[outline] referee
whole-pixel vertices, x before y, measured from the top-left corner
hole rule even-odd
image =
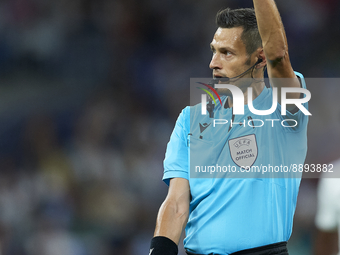
[[[307,150],[307,129],[308,117],[293,105],[287,105],[285,114],[281,112],[279,92],[277,109],[269,116],[258,116],[253,114],[245,104],[243,116],[233,115],[232,110],[234,100],[229,90],[218,89],[218,93],[222,96],[222,104],[217,104],[212,111],[215,119],[230,119],[237,123],[262,118],[276,119],[280,121],[274,125],[270,123],[260,127],[254,127],[243,125],[223,125],[213,127],[211,115],[201,115],[201,106],[186,107],[179,116],[167,147],[164,163],[164,172],[163,181],[169,185],[168,194],[159,211],[153,239],[151,240],[150,255],[174,255],[178,253],[178,243],[184,227],[186,234],[184,245],[187,254],[217,254],[221,255],[234,254],[255,254],[260,255],[288,254],[286,244],[291,235],[293,220],[301,177],[295,178],[192,178],[191,173],[192,164],[197,161],[201,165],[230,165],[234,167],[249,166],[285,166],[304,163]],[[218,28],[210,45],[213,55],[210,64],[216,83],[227,82],[240,88],[243,92],[246,104],[248,99],[247,88],[251,87],[253,91],[252,96],[254,109],[265,110],[271,108],[274,88],[280,91],[281,87],[305,88],[305,82],[302,75],[293,71],[289,58],[286,34],[274,0],[253,0],[254,9],[226,9],[217,13],[216,20]],[[299,124],[289,127],[283,127],[280,122],[288,119],[294,120]],[[271,88],[266,87],[264,81],[264,71],[267,67]],[[304,95],[297,92],[288,94],[290,99],[300,99]],[[289,78],[284,82],[280,78]],[[303,107],[308,108],[307,102]],[[241,151],[241,147],[248,148]],[[244,153],[248,155],[237,156]]]

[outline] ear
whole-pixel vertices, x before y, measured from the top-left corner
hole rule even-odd
[[[260,69],[265,67],[267,64],[266,58],[264,53],[263,48],[259,48],[257,54],[257,62],[258,60],[258,59],[262,59],[262,63],[261,61],[260,63],[256,65],[256,69]]]

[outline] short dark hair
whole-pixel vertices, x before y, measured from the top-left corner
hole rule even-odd
[[[242,40],[246,47],[247,54],[250,55],[254,52],[260,47],[262,47],[262,40],[258,29],[255,12],[253,8],[248,8],[234,9],[226,8],[226,9],[219,11],[216,16],[216,23],[218,27],[225,28],[243,27],[243,31],[241,36],[241,40]]]

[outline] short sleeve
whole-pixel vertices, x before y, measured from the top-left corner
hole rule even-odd
[[[280,117],[281,121],[285,121],[285,126],[291,126],[291,128],[285,128],[285,131],[298,131],[302,130],[306,128],[308,123],[308,115],[306,115],[299,109],[296,113],[292,113],[287,110],[286,111],[286,115],[281,115],[281,106],[282,105],[278,104],[278,116]],[[295,72],[295,73],[299,80],[301,85],[301,88],[306,89],[306,83],[304,77],[301,73]],[[308,110],[308,102],[304,103],[302,103],[302,106]],[[306,98],[306,95],[302,96]]]
[[[164,166],[164,170],[163,181],[168,185],[171,178],[175,178],[177,177],[182,178],[189,179],[188,164],[189,159],[188,142],[188,138],[190,127],[190,107],[185,107],[187,108],[183,109],[176,122],[175,127],[171,135],[170,140],[167,145],[165,157],[163,164]]]
[[[340,218],[340,194],[339,190],[340,184],[340,179],[325,178],[321,178],[319,182],[318,191],[318,204],[316,216],[315,221],[316,226],[320,229],[326,231],[331,231],[336,230],[339,224]]]

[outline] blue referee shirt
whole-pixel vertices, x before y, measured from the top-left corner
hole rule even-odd
[[[226,109],[217,104],[214,110],[214,119],[201,114],[201,104],[191,107],[186,107],[179,116],[167,147],[164,163],[164,174],[163,179],[168,185],[171,178],[184,178],[189,180],[191,196],[189,219],[186,228],[185,248],[190,252],[204,254],[229,254],[237,251],[289,240],[292,230],[293,218],[301,178],[301,174],[290,175],[283,171],[296,171],[298,164],[303,164],[306,156],[307,148],[307,128],[308,118],[300,110],[293,114],[287,112],[287,116],[282,116],[280,104],[271,115],[261,116],[251,113],[246,104],[244,115],[234,115],[234,123],[230,130],[230,122],[233,118],[231,108]],[[260,110],[270,109],[272,104],[272,89],[265,87],[261,93],[253,102],[254,108]],[[267,166],[267,175],[257,172],[239,173],[245,169],[264,170]],[[307,88],[302,74],[295,73],[300,79],[303,88]],[[227,124],[214,124],[213,119],[228,120]],[[275,168],[280,171],[269,174]],[[228,98],[223,97],[223,106]],[[307,102],[303,106],[308,109]],[[296,120],[283,122],[288,119]]]

